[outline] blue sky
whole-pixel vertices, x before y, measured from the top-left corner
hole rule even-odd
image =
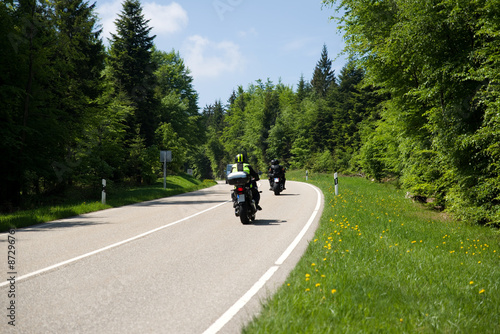
[[[340,54],[344,46],[341,35],[337,31],[336,23],[329,18],[337,13],[330,7],[322,7],[321,0],[224,0],[188,1],[142,0],[143,13],[156,37],[154,41],[158,49],[169,52],[173,49],[179,52],[191,72],[195,89],[198,93],[200,110],[207,104],[211,104],[220,99],[224,105],[234,89],[241,85],[245,88],[259,79],[265,81],[269,78],[273,83],[281,82],[295,89],[302,73],[306,80],[310,80],[315,66],[320,57],[323,44],[326,44],[330,58],[337,75],[345,64],[345,57]],[[122,0],[96,0],[96,10],[101,20],[105,45],[110,32],[115,32],[114,21],[122,8]]]

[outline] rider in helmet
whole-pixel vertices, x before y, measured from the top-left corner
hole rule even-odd
[[[271,191],[273,186],[275,176],[276,177],[280,177],[282,179],[283,185],[283,189],[287,189],[285,187],[286,178],[285,177],[285,170],[280,164],[279,166],[279,161],[278,159],[274,159],[272,160],[271,161],[271,165],[268,170],[268,173],[270,188]]]
[[[243,171],[249,174],[253,178],[250,183],[250,187],[252,192],[252,196],[255,201],[256,207],[259,211],[263,209],[259,206],[260,198],[260,193],[259,193],[256,181],[260,180],[259,174],[249,165],[245,154],[238,154],[235,158],[235,163],[232,168],[232,172]]]

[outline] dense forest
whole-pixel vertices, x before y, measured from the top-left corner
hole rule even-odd
[[[500,2],[488,0],[401,1],[323,0],[323,9],[332,11],[344,35],[349,60],[339,73],[334,73],[326,46],[319,50],[317,66],[311,69],[311,79],[297,78],[296,87],[261,79],[228,93],[226,101],[217,101],[200,109],[189,70],[178,52],[157,50],[139,0],[125,0],[108,47],[104,46],[94,6],[83,0],[5,1],[0,2],[0,149],[2,153],[0,181],[0,210],[10,211],[22,206],[28,197],[64,192],[69,187],[99,189],[102,177],[113,183],[153,183],[161,174],[159,150],[170,149],[174,160],[168,167],[175,173],[191,168],[199,178],[221,177],[225,166],[237,153],[245,152],[256,169],[265,170],[270,160],[277,157],[287,167],[367,176],[376,181],[392,180],[418,198],[432,198],[436,206],[444,208],[460,219],[482,224],[500,225],[500,116],[498,99]]]

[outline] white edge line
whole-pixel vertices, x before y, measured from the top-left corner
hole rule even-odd
[[[18,277],[17,276],[16,281],[19,281],[30,277],[35,276],[54,269],[82,259],[105,251],[119,246],[124,244],[138,239],[159,231],[166,228],[187,220],[204,213],[214,209],[220,206],[229,202],[230,201],[226,201],[219,204],[179,220],[143,233],[138,235],[116,243],[107,246],[85,254],[79,256],[56,264]],[[4,282],[0,283],[0,287],[10,284],[9,280]]]
[[[313,212],[308,221],[301,231],[294,240],[283,253],[280,257],[275,263],[277,265],[281,265],[285,261],[301,240],[311,225],[320,209],[321,203],[321,195],[317,188],[314,187],[314,190],[317,192],[318,198],[316,206]]]
[[[311,216],[306,224],[301,231],[275,263],[275,265],[269,268],[267,272],[234,304],[218,319],[206,330],[202,334],[215,334],[220,330],[235,316],[266,283],[273,275],[278,270],[280,265],[282,264],[295,248],[303,237],[311,225],[320,209],[322,196],[319,190],[315,187],[309,184],[315,190],[318,196],[315,208]]]
[[[233,305],[216,321],[206,330],[202,334],[215,334],[221,329],[237,314],[266,283],[273,275],[277,271],[279,267],[274,265],[273,267],[269,268],[267,272]]]

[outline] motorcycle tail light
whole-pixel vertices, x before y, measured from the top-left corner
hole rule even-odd
[[[241,187],[239,187],[238,186],[237,191],[241,193],[242,192],[245,190]]]

